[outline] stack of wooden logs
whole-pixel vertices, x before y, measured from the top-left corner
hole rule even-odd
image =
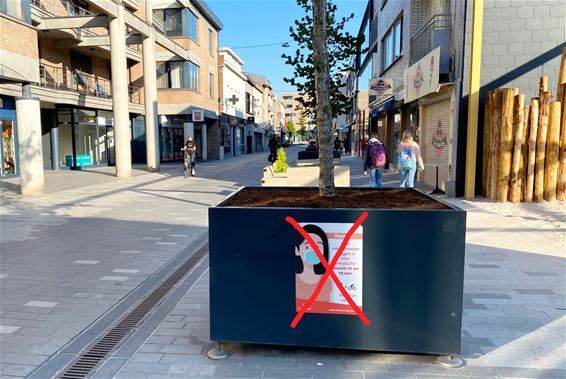
[[[525,106],[525,94],[519,94],[518,88],[502,88],[487,93],[485,108],[482,189],[482,195],[487,198],[501,202],[517,202],[521,201],[532,202],[566,200],[566,114],[564,103],[566,96],[566,47],[562,54],[562,61],[559,74],[556,101],[552,102],[552,96],[548,88],[548,77],[540,77],[539,97],[531,99],[530,105]]]

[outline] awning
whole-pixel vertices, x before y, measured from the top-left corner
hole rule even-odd
[[[392,109],[395,101],[395,99],[393,96],[381,103],[372,109],[369,115],[369,117],[377,117],[379,113]]]

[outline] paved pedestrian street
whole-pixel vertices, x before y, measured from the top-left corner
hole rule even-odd
[[[267,154],[262,153],[197,164],[197,177],[184,179],[180,164],[166,164],[158,174],[135,169],[133,178],[119,179],[114,177],[112,168],[81,171],[46,172],[47,195],[24,198],[12,191],[10,183],[2,183],[0,235],[0,374],[1,378],[22,377],[50,377],[129,311],[207,241],[208,207],[217,203],[242,185],[259,185],[261,169],[267,162]],[[436,357],[324,349],[253,345],[229,343],[222,346],[231,355],[225,360],[210,360],[206,352],[215,345],[209,339],[208,261],[205,253],[148,315],[144,321],[102,364],[94,376],[100,378],[415,378],[465,377],[566,378],[566,304],[565,297],[566,213],[564,203],[518,204],[498,204],[484,200],[468,201],[449,199],[452,203],[467,210],[467,225],[462,352],[466,365],[453,370],[435,364]],[[362,175],[362,160],[348,156],[342,162],[352,167],[352,185],[367,186],[368,179]],[[385,174],[384,185],[396,185],[396,174]],[[293,161],[301,147],[288,148],[289,161]]]

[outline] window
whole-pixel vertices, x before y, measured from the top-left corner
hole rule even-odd
[[[198,91],[199,87],[199,66],[189,61],[188,63],[187,61],[188,67],[188,87],[186,88],[193,90]]]
[[[23,10],[23,6],[22,1],[6,0],[0,0],[0,13],[22,20],[24,19]]]
[[[198,20],[197,16],[191,11],[189,9],[188,14],[188,37],[192,39],[193,41],[198,42],[197,26]]]
[[[382,41],[382,71],[384,71],[390,66],[401,56],[402,52],[402,17],[397,20],[389,30],[385,36]]]
[[[182,8],[172,8],[170,9],[153,10],[154,20],[157,24],[156,27],[164,32],[168,36],[182,36]]]
[[[170,62],[163,62],[157,64],[157,85],[158,89],[184,88],[184,61],[172,61]]]
[[[250,114],[252,113],[251,104],[251,94],[248,92],[246,92],[245,97],[245,105],[246,113]]]
[[[209,74],[209,93],[211,98],[214,98],[214,74],[210,73]]]
[[[213,38],[213,34],[212,30],[209,29],[208,32],[208,36],[209,50],[209,54],[212,55],[213,55],[214,45]]]

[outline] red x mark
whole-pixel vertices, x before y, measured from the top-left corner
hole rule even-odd
[[[356,230],[368,216],[368,212],[363,212],[362,214],[350,229],[338,249],[330,264],[326,260],[320,251],[317,244],[313,241],[311,236],[291,217],[287,216],[285,220],[293,226],[307,241],[313,249],[326,270],[316,287],[311,296],[299,311],[291,323],[291,327],[295,328],[300,321],[306,311],[314,302],[318,296],[328,277],[331,277],[335,284],[351,307],[366,326],[370,326],[370,321],[352,299],[334,272],[334,268],[353,234]]]

